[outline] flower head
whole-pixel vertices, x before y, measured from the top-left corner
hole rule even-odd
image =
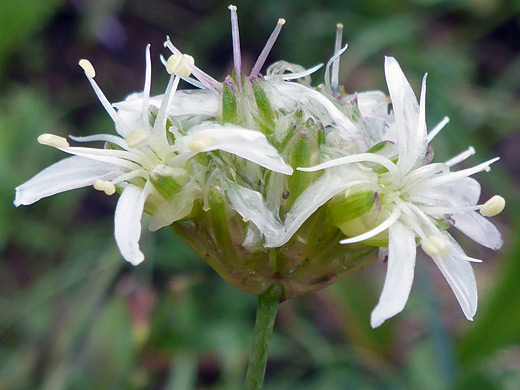
[[[496,158],[467,169],[452,171],[452,167],[474,154],[474,149],[470,148],[466,151],[444,163],[431,163],[432,153],[428,143],[439,131],[440,127],[427,134],[425,119],[425,75],[419,104],[397,61],[387,56],[385,63],[385,72],[393,109],[394,120],[390,123],[381,143],[367,152],[334,159],[310,168],[297,168],[302,171],[314,171],[326,169],[329,175],[337,181],[337,177],[344,177],[345,182],[351,184],[345,173],[350,177],[357,172],[363,179],[335,198],[332,208],[335,222],[348,238],[341,240],[342,244],[364,243],[382,247],[382,253],[388,255],[388,270],[380,301],[372,313],[371,322],[375,328],[402,310],[407,300],[413,281],[417,241],[438,266],[454,292],[466,317],[471,320],[477,308],[477,293],[475,279],[470,263],[478,260],[468,257],[446,229],[453,226],[481,245],[496,250],[502,246],[502,238],[496,227],[483,217],[495,215],[505,207],[505,201],[500,197],[495,197],[483,205],[477,205],[480,195],[480,184],[470,176],[482,171],[487,171]],[[339,186],[331,197],[345,189]]]

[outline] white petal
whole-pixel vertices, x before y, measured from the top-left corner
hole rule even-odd
[[[371,313],[371,325],[374,329],[379,326],[386,320],[401,312],[405,306],[410,293],[414,277],[414,272],[416,256],[416,250],[415,235],[413,231],[407,228],[399,222],[395,222],[389,229],[388,267],[384,285],[378,304]]]
[[[167,114],[171,116],[180,115],[201,115],[214,116],[217,114],[219,105],[219,95],[209,90],[177,90],[167,110]],[[113,105],[118,109],[119,116],[129,123],[136,123],[135,120],[139,120],[141,113],[143,93],[137,93],[128,96],[124,101]],[[149,104],[159,107],[163,99],[164,95],[157,95],[149,99]]]
[[[122,174],[117,166],[81,157],[74,156],[65,159],[48,167],[36,175],[30,180],[16,188],[16,197],[14,203],[17,206],[31,204],[41,199],[55,194],[74,189],[92,185],[96,179],[110,180]]]
[[[115,213],[115,226],[114,231],[116,242],[124,259],[134,265],[138,265],[144,260],[144,256],[139,247],[139,241],[141,234],[141,220],[146,199],[149,193],[147,186],[143,189],[129,183],[124,189],[118,202]]]
[[[477,212],[469,212],[462,214],[453,214],[452,217],[455,221],[455,227],[467,236],[476,242],[490,249],[497,250],[503,246],[503,240],[499,231],[491,222]]]
[[[251,221],[261,232],[266,237],[266,241],[271,241],[281,236],[284,232],[284,226],[266,206],[266,202],[260,193],[236,184],[230,184],[226,189],[226,194],[233,208],[245,219]]]
[[[474,178],[464,177],[457,180],[436,186],[429,186],[430,181],[428,179],[415,189],[415,194],[410,198],[415,201],[420,201],[426,204],[435,204],[450,205],[456,207],[462,207],[473,206],[477,204],[480,196],[481,188],[479,183]],[[427,202],[428,199],[433,200],[433,202]]]
[[[188,183],[176,194],[171,198],[162,203],[153,214],[149,224],[149,230],[155,231],[165,226],[171,225],[172,223],[185,217],[191,213],[194,201],[201,197],[201,189],[196,185]]]
[[[231,153],[248,160],[273,171],[282,173],[290,176],[294,170],[286,164],[278,152],[269,142],[263,134],[259,132],[236,126],[221,126],[212,124],[209,128],[205,125],[194,130],[184,137],[179,140],[178,144],[183,144],[186,148],[195,137],[209,137],[212,143],[202,150],[205,152],[216,150],[220,150]]]
[[[385,57],[385,75],[391,99],[395,119],[395,123],[399,132],[399,158],[398,165],[406,174],[414,166],[418,158],[426,153],[426,126],[424,122],[425,112],[424,102],[425,94],[425,78],[423,79],[421,97],[422,108],[419,105],[415,95],[409,83],[395,58],[391,57]]]
[[[447,255],[443,256],[434,256],[433,259],[452,289],[464,313],[468,320],[472,320],[477,310],[478,298],[476,282],[473,270],[471,264],[467,259],[468,258],[460,247],[452,237],[448,234],[444,234],[449,247]]]
[[[374,90],[376,91],[368,91],[357,93],[357,100],[359,109],[361,113],[365,118],[369,117],[387,120],[389,121],[391,117],[388,113],[388,109],[389,101],[388,97],[381,91]]]

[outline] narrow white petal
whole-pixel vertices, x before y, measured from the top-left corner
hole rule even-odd
[[[464,313],[468,320],[472,320],[477,310],[478,298],[476,282],[473,270],[470,262],[464,252],[452,237],[448,234],[444,234],[449,246],[448,254],[444,256],[434,256],[433,259],[452,289]]]
[[[16,197],[14,203],[17,206],[31,204],[41,199],[55,194],[74,189],[92,185],[96,179],[109,180],[123,174],[117,166],[81,157],[74,156],[65,159],[48,167],[36,175],[30,180],[16,188]]]
[[[151,74],[152,70],[151,65],[150,44],[148,44],[146,48],[146,54],[145,56],[146,60],[145,81],[144,86],[142,103],[141,112],[141,117],[142,123],[145,128],[150,131],[150,127],[148,110],[150,97],[151,83]]]
[[[201,189],[197,186],[190,183],[182,188],[174,197],[163,202],[153,214],[149,224],[149,230],[154,231],[166,226],[170,225],[176,221],[180,220],[190,214],[193,208],[193,204],[202,194]]]
[[[379,326],[386,320],[401,312],[405,306],[413,283],[416,254],[415,233],[404,226],[399,222],[395,222],[389,229],[388,267],[384,285],[378,304],[371,313],[371,325],[374,329]]]
[[[267,80],[282,80],[286,81],[298,79],[303,78],[315,72],[320,69],[323,65],[323,63],[314,66],[310,68],[300,72],[294,72],[278,74],[265,76],[264,79]]]
[[[430,180],[426,181],[416,188],[414,194],[411,199],[414,201],[420,201],[426,204],[437,205],[450,205],[456,207],[464,207],[476,205],[479,199],[481,191],[481,186],[474,178],[465,177],[457,180],[445,183],[441,185],[430,186]],[[427,201],[431,199],[431,203]]]
[[[207,146],[200,150],[196,150],[206,152],[216,150],[220,150],[234,154],[240,157],[253,162],[270,170],[288,175],[292,174],[293,170],[290,166],[286,164],[278,152],[269,142],[263,134],[257,131],[252,130],[236,126],[223,126],[212,124],[209,128],[205,125],[195,130],[177,142],[185,148],[193,141],[199,139],[204,139],[210,141]]]
[[[287,214],[284,223],[286,233],[276,238],[265,243],[265,247],[278,247],[287,243],[309,217],[320,207],[333,197],[343,191],[353,186],[363,184],[370,185],[370,182],[359,173],[354,170],[349,170],[340,175],[335,172],[332,173],[328,171],[305,190],[296,200]],[[344,180],[347,176],[351,180]]]
[[[142,167],[134,162],[138,157],[134,154],[127,151],[123,151],[106,149],[102,149],[79,147],[58,147],[58,149],[70,154],[106,163],[116,165],[131,170],[139,169]]]
[[[460,214],[454,214],[450,216],[455,220],[455,227],[467,236],[476,242],[490,249],[497,250],[503,246],[503,240],[501,235],[497,228],[488,220],[477,212],[471,212]]]
[[[399,218],[401,214],[401,211],[399,207],[395,207],[394,209],[388,218],[375,228],[367,232],[351,238],[344,239],[339,242],[342,244],[349,244],[354,243],[361,242],[368,239],[373,237],[391,227]]]
[[[129,262],[133,265],[138,265],[144,260],[144,256],[139,247],[139,241],[141,234],[141,220],[146,199],[149,193],[148,188],[143,189],[134,185],[130,184],[124,188],[116,207],[114,224],[115,224],[114,232],[116,241],[120,251],[125,260]]]
[[[284,233],[284,226],[274,215],[271,210],[267,209],[266,202],[260,193],[233,183],[226,188],[227,197],[233,208],[246,220],[248,220],[256,226],[266,238],[266,242],[279,237]]]

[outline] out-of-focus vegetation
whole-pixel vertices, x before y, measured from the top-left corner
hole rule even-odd
[[[116,0],[1,0],[0,9],[0,227],[0,389],[240,389],[244,377],[254,323],[255,297],[231,288],[181,244],[167,228],[153,234],[144,231],[141,243],[148,260],[136,269],[123,262],[112,238],[112,217],[116,199],[88,189],[62,194],[16,210],[12,205],[14,187],[63,156],[57,151],[38,145],[35,137],[44,132],[81,135],[114,131],[109,117],[103,112],[76,62],[87,57],[96,65],[98,82],[112,101],[122,100],[126,94],[143,88],[145,44],[151,43],[154,65],[154,93],[161,93],[167,79],[158,58],[167,33],[180,49],[194,56],[199,66],[220,79],[230,70],[231,48],[227,3],[218,1]],[[517,239],[520,211],[518,189],[520,169],[520,1],[495,0],[353,0],[265,1],[259,2],[237,1],[245,62],[251,65],[280,16],[288,21],[270,57],[311,66],[327,60],[332,52],[336,22],[343,22],[349,49],[343,57],[341,74],[346,91],[385,89],[383,70],[383,55],[395,55],[418,92],[420,77],[428,71],[428,122],[431,127],[447,115],[452,121],[433,144],[439,161],[474,145],[478,153],[466,163],[470,166],[498,154],[502,159],[489,174],[479,174],[485,198],[499,191],[508,201],[507,213],[494,219],[505,237],[506,246],[496,254],[458,235],[468,254],[485,259],[485,263],[475,265],[481,305],[473,323],[466,321],[444,279],[428,259],[419,259],[412,296],[403,313],[372,331],[368,318],[382,287],[385,265],[376,265],[321,292],[282,303],[277,321],[266,382],[266,389],[520,389],[520,245]],[[321,74],[312,77],[319,84]]]

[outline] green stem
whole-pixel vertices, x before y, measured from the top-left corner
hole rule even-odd
[[[256,317],[256,321],[252,349],[249,361],[246,379],[246,390],[262,390],[268,356],[268,347],[271,337],[280,300],[283,295],[283,288],[279,285],[274,285],[266,292],[258,296],[258,301]]]

